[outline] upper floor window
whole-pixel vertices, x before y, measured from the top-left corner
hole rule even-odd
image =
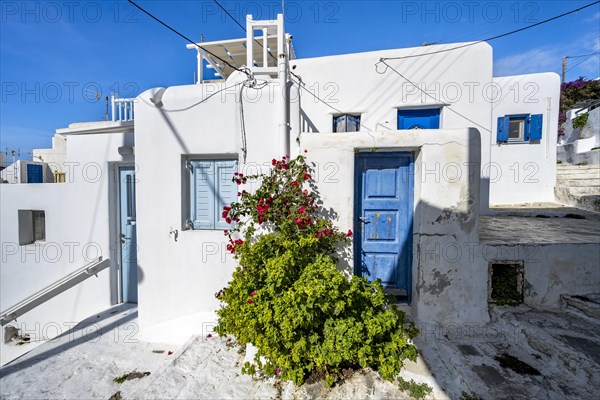
[[[333,117],[333,132],[356,132],[360,131],[360,122],[361,116],[359,115],[344,114]]]
[[[190,204],[188,225],[192,229],[228,229],[231,225],[222,215],[223,207],[228,206],[233,202],[237,201],[237,185],[232,180],[237,169],[237,160],[188,160]]]
[[[25,245],[45,240],[45,211],[41,210],[18,210],[18,223],[19,245]]]
[[[440,129],[440,108],[428,108],[426,109],[412,109],[408,110],[404,109],[398,109],[398,118],[397,125],[399,130],[420,129]]]
[[[539,141],[542,137],[542,128],[543,114],[520,114],[518,115],[509,115],[498,118],[497,125],[497,143]]]

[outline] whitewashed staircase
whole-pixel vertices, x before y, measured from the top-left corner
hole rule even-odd
[[[600,212],[600,164],[595,164],[591,165],[557,165],[557,180],[555,190],[556,200],[561,203],[574,206],[588,210]]]

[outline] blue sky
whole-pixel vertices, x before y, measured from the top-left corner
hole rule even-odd
[[[50,147],[54,130],[75,122],[101,120],[105,112],[104,96],[116,91],[123,97],[132,97],[151,87],[192,84],[196,61],[195,51],[187,50],[185,41],[135,9],[125,1],[17,1],[1,0],[0,33],[0,150],[5,151],[6,147],[20,148],[22,158],[27,158],[31,149]],[[447,43],[478,40],[523,27],[592,2],[586,1],[302,1],[285,0],[286,30],[293,35],[298,58],[416,46],[428,43]],[[553,71],[559,73],[562,57],[584,55],[600,51],[600,4],[580,12],[520,33],[493,41],[495,75],[501,75]],[[138,0],[140,5],[195,41],[202,33],[206,41],[244,37],[243,31],[211,1],[178,1]],[[281,0],[235,1],[220,1],[226,9],[243,23],[245,13],[252,13],[256,19],[269,19],[281,10]],[[600,56],[570,58],[567,81],[580,77],[595,78],[600,76]]]

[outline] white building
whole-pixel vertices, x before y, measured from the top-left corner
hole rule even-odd
[[[236,169],[248,175],[269,167],[271,159],[308,150],[309,160],[316,163],[315,175],[326,206],[338,211],[338,227],[355,231],[354,251],[361,263],[348,259],[341,267],[349,273],[365,273],[354,265],[363,265],[382,280],[419,321],[487,322],[488,261],[480,257],[440,257],[439,250],[455,244],[479,243],[479,215],[491,213],[489,205],[553,201],[559,92],[559,76],[549,73],[497,78],[492,77],[493,49],[486,43],[450,44],[296,60],[281,17],[276,21],[247,21],[248,38],[199,44],[198,84],[149,89],[136,99],[134,120],[71,125],[56,132],[65,139],[66,185],[15,185],[2,191],[3,241],[17,245],[3,249],[1,306],[2,310],[96,258],[84,252],[71,260],[29,262],[27,246],[19,244],[19,210],[45,211],[45,239],[28,244],[42,255],[50,242],[65,250],[70,241],[100,249],[104,271],[22,316],[20,323],[30,324],[40,321],[74,321],[121,301],[138,302],[141,335],[146,339],[180,343],[214,322],[214,311],[219,305],[213,294],[226,285],[236,262],[227,252],[219,210],[237,196],[229,178]],[[395,238],[392,245],[369,242],[366,232],[379,229],[373,222],[374,213],[386,213]],[[224,80],[203,82],[201,75],[205,58]],[[215,179],[207,191],[195,174],[202,170]],[[377,209],[380,196],[396,199],[394,209]],[[264,37],[251,37],[256,30],[266,32]],[[598,282],[598,277],[587,277],[588,283]]]

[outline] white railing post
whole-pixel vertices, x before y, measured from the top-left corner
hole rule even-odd
[[[115,98],[114,94],[111,94],[111,113],[112,121],[115,121],[115,110],[116,106],[115,102]]]

